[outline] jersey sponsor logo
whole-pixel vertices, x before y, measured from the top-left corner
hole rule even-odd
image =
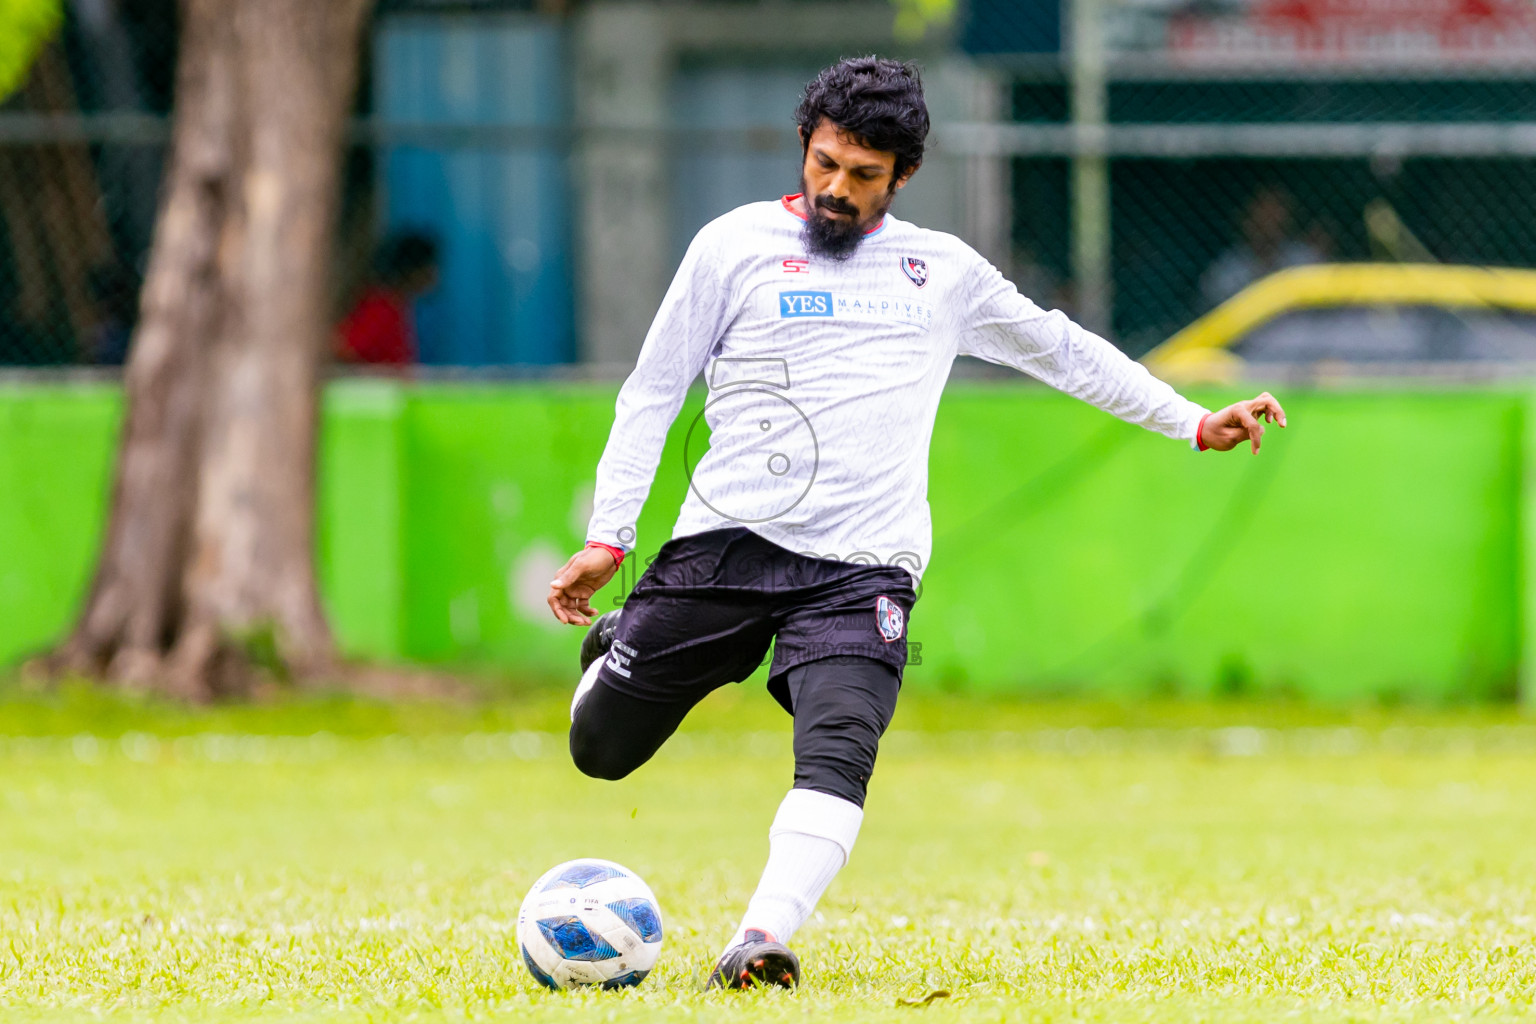
[[[825,291],[781,291],[779,295],[779,318],[819,317],[878,322],[895,322],[926,329],[931,327],[934,315],[934,307],[927,303],[897,296],[872,294],[836,294]]]
[[[834,316],[833,309],[832,293],[824,291],[785,291],[779,293],[780,318],[819,317],[830,317]]]
[[[902,638],[904,626],[904,618],[902,610],[895,602],[885,595],[881,595],[877,600],[876,613],[877,626],[885,642],[889,643]]]
[[[908,256],[901,259],[901,267],[906,276],[919,288],[923,287],[928,281],[928,270],[926,262],[922,259]]]
[[[838,295],[834,302],[835,315],[842,318],[871,321],[896,322],[927,329],[931,326],[935,310],[931,305],[916,300],[886,295],[858,295],[848,296]]]
[[[810,261],[805,259],[784,259],[781,265],[784,273],[791,274],[809,274],[810,270]]]

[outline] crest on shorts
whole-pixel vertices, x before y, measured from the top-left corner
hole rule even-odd
[[[876,615],[878,628],[885,642],[892,642],[902,637],[904,628],[904,616],[900,607],[887,596],[882,595],[877,599]]]
[[[928,279],[928,270],[925,260],[908,256],[901,259],[901,267],[906,276],[919,288],[923,287]]]

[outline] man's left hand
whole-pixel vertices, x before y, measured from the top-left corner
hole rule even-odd
[[[589,626],[598,613],[591,603],[592,596],[612,579],[618,567],[613,554],[601,546],[586,547],[572,556],[551,581],[547,602],[555,616],[561,623]]]
[[[1219,451],[1229,451],[1247,439],[1251,444],[1253,453],[1257,455],[1265,429],[1262,420],[1267,420],[1284,428],[1287,424],[1285,413],[1278,401],[1265,391],[1254,399],[1238,402],[1212,413],[1204,419],[1200,439],[1204,447]]]

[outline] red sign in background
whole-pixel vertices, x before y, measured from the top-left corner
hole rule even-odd
[[[1536,0],[1257,0],[1242,10],[1228,14],[1180,13],[1169,20],[1168,46],[1175,59],[1189,63],[1225,63],[1236,61],[1359,63],[1536,63]]]

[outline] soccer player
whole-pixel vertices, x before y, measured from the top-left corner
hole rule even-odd
[[[795,778],[769,829],[769,860],[739,926],[710,975],[711,986],[797,985],[800,965],[786,944],[850,856],[879,742],[893,714],[906,658],[906,625],[932,542],[926,487],[930,437],[942,388],[957,354],[1018,368],[1111,414],[1203,449],[1229,450],[1246,440],[1257,454],[1266,421],[1286,425],[1282,406],[1267,393],[1213,413],[1199,407],[1059,311],[1044,312],[960,239],[891,217],[891,202],[921,164],[929,121],[918,73],[912,65],[869,57],[843,60],[811,81],[795,114],[803,149],[800,194],[739,207],[705,226],[692,241],[617,400],[615,420],[599,465],[587,544],[555,575],[547,601],[560,622],[591,627],[582,646],[582,675],[572,702],[571,752],[576,766],[589,776],[619,780],[647,761],[708,692],[751,675],[776,639],[767,689],[793,715]],[[708,385],[709,449],[696,464],[676,527],[619,610],[597,617],[590,600],[634,550],[636,521],[687,387],[702,372]]]

